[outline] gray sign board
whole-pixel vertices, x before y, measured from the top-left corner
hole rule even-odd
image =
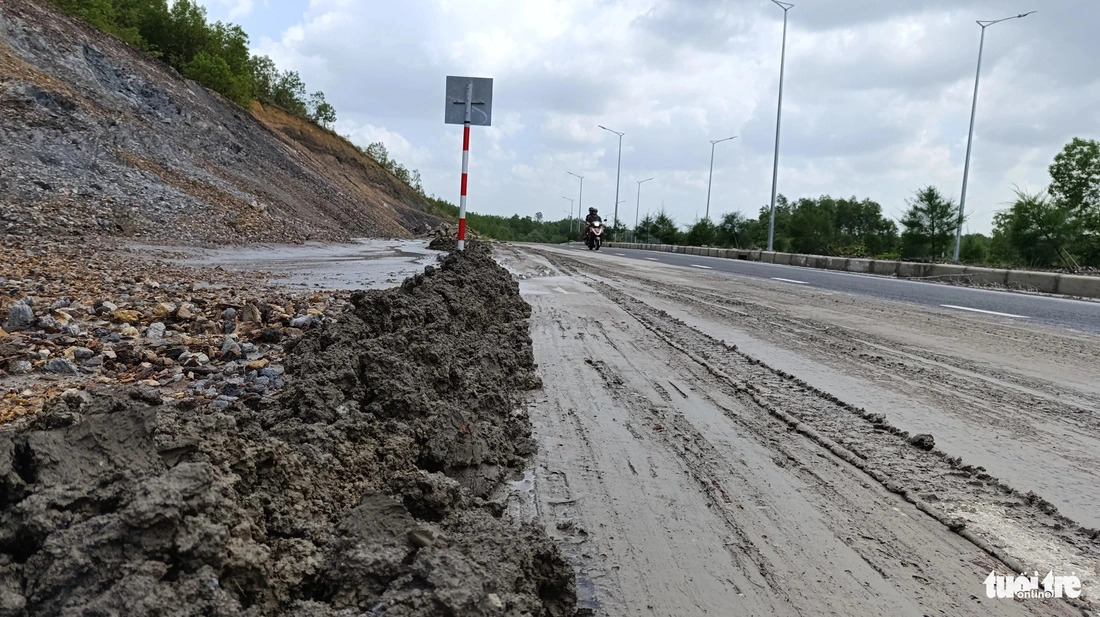
[[[492,88],[492,78],[463,77],[459,76],[447,76],[446,83],[445,124],[464,124],[465,118],[465,107],[467,92],[467,85],[472,83],[471,125],[480,126],[491,126]]]

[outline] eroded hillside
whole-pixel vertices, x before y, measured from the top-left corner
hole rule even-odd
[[[0,233],[23,235],[108,233],[187,242],[250,241],[287,242],[355,236],[407,236],[439,223],[422,197],[338,136],[278,110],[255,105],[251,113],[180,75],[163,63],[42,3],[23,0],[4,0],[0,7],[0,225]]]

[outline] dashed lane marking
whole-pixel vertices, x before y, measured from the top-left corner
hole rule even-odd
[[[960,310],[969,311],[1005,317],[1023,319],[1030,319],[1030,317],[1026,316],[1006,313],[961,306],[942,304],[942,307]]]
[[[808,284],[808,282],[776,277],[771,277],[771,280],[795,284],[803,285]]]
[[[704,269],[713,269],[712,267],[703,265],[695,264],[690,264],[692,268],[693,267]]]

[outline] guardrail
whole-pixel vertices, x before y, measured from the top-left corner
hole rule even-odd
[[[635,249],[744,260],[848,272],[931,280],[954,281],[985,285],[993,284],[1014,289],[1089,298],[1100,298],[1100,277],[1085,276],[1035,271],[989,268],[951,264],[942,264],[856,258],[850,258],[738,249],[657,244],[606,242],[605,247]]]

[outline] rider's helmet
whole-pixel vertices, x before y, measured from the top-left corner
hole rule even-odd
[[[598,212],[596,208],[594,207],[590,207],[589,209],[589,213],[594,214],[595,214]]]

